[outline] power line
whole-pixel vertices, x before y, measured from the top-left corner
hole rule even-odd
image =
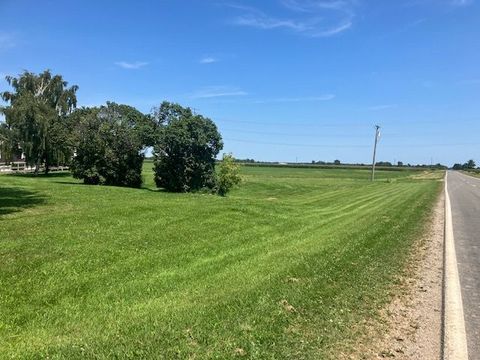
[[[365,135],[349,135],[341,134],[343,135],[335,134],[316,134],[312,132],[308,134],[304,133],[288,133],[263,131],[236,129],[221,128],[222,131],[250,134],[264,135],[279,136],[302,137],[313,137],[317,138],[321,137],[328,138],[332,138],[332,136],[340,136],[343,138],[365,138]],[[395,136],[395,133],[390,135]]]
[[[263,142],[247,140],[230,138],[224,138],[224,140],[229,141],[245,143],[263,145],[287,146],[296,147],[308,147],[331,148],[368,148],[372,145],[353,144],[355,145],[344,145],[342,144],[338,145],[328,144],[324,145],[314,144],[307,144],[276,142]],[[418,148],[441,147],[471,146],[480,146],[480,143],[439,143],[435,144],[410,144],[388,145],[383,145],[384,148]]]
[[[322,137],[327,138],[331,138],[334,136],[338,136],[344,138],[365,138],[365,134],[354,135],[352,134],[347,135],[343,132],[342,134],[337,134],[327,133],[317,134],[313,132],[308,133],[276,132],[267,131],[247,130],[235,128],[227,128],[221,127],[221,132],[229,132],[251,134],[264,135],[279,136],[302,137],[313,137],[317,138]],[[394,138],[412,138],[412,134],[388,133],[384,133],[389,139]],[[430,135],[436,135],[440,136],[445,135],[450,135],[449,133],[441,132],[428,132],[420,133],[418,132],[414,134],[422,137]]]
[[[253,124],[267,126],[293,126],[320,127],[318,128],[327,127],[341,127],[339,128],[356,126],[357,127],[366,127],[370,126],[368,120],[362,120],[345,122],[341,122],[330,119],[327,119],[326,122],[313,122],[297,121],[296,119],[289,121],[274,121],[270,122],[250,120],[244,120],[217,118],[215,122],[223,124],[235,123],[244,124]],[[395,124],[395,126],[416,124],[414,125],[427,124],[436,125],[444,123],[448,123],[448,120],[441,121],[435,120],[390,120],[392,125]],[[455,125],[462,124],[476,123],[480,121],[480,118],[473,119],[455,120]]]
[[[367,148],[370,146],[368,145],[330,145],[308,144],[296,144],[292,143],[272,142],[258,142],[249,140],[245,140],[229,138],[224,138],[224,140],[237,142],[254,144],[265,145],[285,146],[302,147],[308,147],[331,148]]]

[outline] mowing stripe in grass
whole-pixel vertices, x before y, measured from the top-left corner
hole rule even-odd
[[[250,358],[320,358],[332,355],[332,350],[356,337],[354,325],[372,316],[386,300],[393,276],[400,269],[412,243],[438,192],[439,181],[408,179],[409,172],[402,172],[389,184],[385,173],[379,172],[379,183],[371,184],[361,171],[243,168],[244,183],[227,198],[196,194],[171,194],[142,190],[82,186],[65,177],[60,184],[57,178],[0,177],[0,186],[19,187],[45,198],[44,202],[25,207],[0,217],[0,287],[5,290],[0,295],[0,357],[115,358],[230,358],[236,348],[243,348]]]

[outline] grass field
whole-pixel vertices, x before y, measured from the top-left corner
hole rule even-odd
[[[468,175],[476,177],[480,177],[480,170],[476,169],[472,170],[466,170],[460,171],[463,173],[467,175]]]
[[[67,174],[38,177],[1,175],[0,181],[0,358],[92,358],[228,358],[239,357],[267,359],[335,358],[362,330],[363,321],[373,317],[386,301],[396,274],[400,271],[441,187],[439,179],[443,173],[378,172],[378,183],[369,183],[367,170],[327,170],[256,167],[243,167],[243,184],[226,198],[202,194],[172,194],[153,190],[150,164],[146,164],[146,188],[134,189],[81,185]]]

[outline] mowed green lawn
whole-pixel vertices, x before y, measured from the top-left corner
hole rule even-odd
[[[243,167],[243,184],[226,198],[202,194],[172,194],[154,190],[150,163],[146,163],[146,188],[135,189],[81,185],[67,174],[42,177],[0,175],[0,358],[101,358],[256,358],[260,359],[327,358],[344,351],[361,332],[363,322],[375,316],[378,309],[386,303],[396,274],[401,270],[413,242],[423,232],[423,224],[440,190],[442,172],[432,176],[419,176],[409,172],[378,172],[378,182],[370,184],[368,171]]]

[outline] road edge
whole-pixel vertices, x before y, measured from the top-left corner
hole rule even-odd
[[[452,215],[450,199],[448,191],[448,172],[445,173],[445,229],[444,234],[445,239],[444,272],[444,320],[443,343],[443,358],[447,360],[468,360],[468,352],[464,319],[463,306],[459,276],[456,255],[454,239]]]

